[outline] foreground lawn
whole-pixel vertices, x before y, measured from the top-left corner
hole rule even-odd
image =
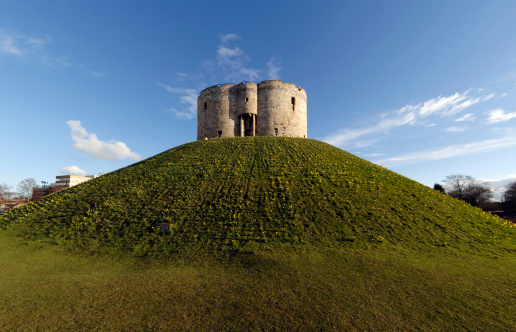
[[[112,256],[87,256],[68,253],[59,247],[38,242],[28,243],[17,239],[11,231],[0,231],[0,330],[295,330],[415,330],[432,331],[473,330],[516,331],[516,254],[501,250],[487,250],[483,253],[465,254],[450,248],[429,247],[425,253],[389,246],[380,246],[368,249],[305,250],[296,252],[277,251],[266,254],[235,256],[217,260],[205,257],[162,261],[158,259],[116,258]]]

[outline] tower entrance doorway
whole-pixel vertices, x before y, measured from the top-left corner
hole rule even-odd
[[[240,115],[240,136],[243,137],[252,136],[256,136],[256,118],[257,120],[256,114],[249,113],[245,113]]]

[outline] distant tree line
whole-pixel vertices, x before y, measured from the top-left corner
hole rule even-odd
[[[33,188],[37,187],[36,180],[32,178],[28,178],[19,182],[17,186],[17,191],[13,191],[11,186],[5,183],[0,183],[0,194],[4,200],[8,200],[17,199],[23,200],[27,202],[32,198]]]
[[[509,184],[505,187],[505,191],[502,195],[502,207],[507,210],[516,210],[516,181]]]
[[[462,200],[474,206],[479,207],[485,210],[490,210],[500,208],[507,210],[511,210],[516,209],[516,181],[506,185],[501,196],[501,202],[492,202],[493,192],[484,181],[482,182],[469,175],[455,174],[447,176],[442,182],[444,184],[434,183],[434,189],[458,199]]]

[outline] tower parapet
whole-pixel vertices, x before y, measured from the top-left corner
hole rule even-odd
[[[268,136],[307,137],[307,99],[305,90],[291,83],[273,80],[258,82],[242,82],[237,85],[233,84],[216,85],[203,90],[198,97],[197,136],[198,140],[221,137]]]

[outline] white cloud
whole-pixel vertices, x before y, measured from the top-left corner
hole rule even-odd
[[[72,139],[75,143],[73,147],[75,151],[89,154],[92,157],[96,159],[104,159],[109,160],[128,159],[141,160],[140,156],[129,149],[125,143],[112,140],[108,142],[99,140],[96,134],[89,134],[82,126],[80,121],[75,121],[71,120],[67,122],[71,130],[71,135]]]
[[[220,61],[225,62],[230,62],[231,58],[243,55],[244,54],[242,50],[238,47],[233,48],[229,48],[222,45],[220,45],[217,52],[217,56]]]
[[[494,194],[494,199],[499,201],[502,197],[502,196],[506,189],[506,186],[511,183],[516,182],[516,175],[509,175],[507,178],[503,179],[480,179],[480,181],[487,185],[493,192]]]
[[[502,187],[508,185],[508,184],[516,181],[516,175],[509,175],[507,178],[503,179],[481,179],[480,181],[488,183],[493,187]]]
[[[452,127],[445,128],[444,131],[449,132],[453,132],[451,133],[458,132],[462,132],[466,130],[466,127],[450,126]]]
[[[433,127],[437,125],[435,123],[431,123],[431,124],[426,125],[426,127]]]
[[[75,175],[79,176],[83,176],[87,175],[87,171],[81,169],[77,166],[67,166],[69,167],[64,167],[59,169],[59,171],[63,174]]]
[[[461,93],[456,93],[450,96],[444,97],[440,96],[415,105],[407,105],[398,110],[380,115],[378,121],[367,127],[356,129],[345,128],[323,139],[327,143],[341,147],[348,146],[356,146],[356,140],[365,136],[378,135],[397,127],[408,125],[415,125],[419,124],[424,125],[424,119],[432,116],[439,117],[449,117],[457,113],[478,103],[483,102],[495,97],[495,93],[476,97],[471,95],[473,91],[471,89]],[[478,94],[482,90],[477,90]],[[459,128],[455,127],[450,130]]]
[[[467,91],[461,94],[457,93],[453,95],[448,97],[442,97],[440,96],[436,98],[429,100],[425,102],[419,107],[418,114],[423,117],[426,117],[434,113],[442,111],[460,105],[462,101],[466,98]]]
[[[472,121],[473,121],[477,118],[472,113],[468,113],[459,118],[453,121],[457,122]]]
[[[453,95],[446,97],[440,96],[425,102],[419,107],[419,116],[426,117],[435,113],[446,115],[451,115],[470,107],[480,102],[486,101],[496,96],[494,93],[485,96],[474,98],[469,96],[471,89],[461,93],[456,93]]]
[[[242,38],[238,35],[233,33],[226,33],[228,34],[221,35],[220,38],[221,43],[225,44],[230,42]]]
[[[514,146],[516,146],[516,136],[512,134],[504,137],[476,142],[460,145],[455,145],[436,150],[411,153],[397,157],[375,161],[377,163],[386,166],[392,166],[402,164],[406,164],[415,163],[423,161],[444,159],[449,158],[480,153],[487,151]]]
[[[505,122],[511,120],[512,118],[516,118],[516,112],[511,113],[507,113],[505,110],[501,109],[496,109],[488,112],[489,116],[487,120],[488,123],[493,124],[491,123]]]

